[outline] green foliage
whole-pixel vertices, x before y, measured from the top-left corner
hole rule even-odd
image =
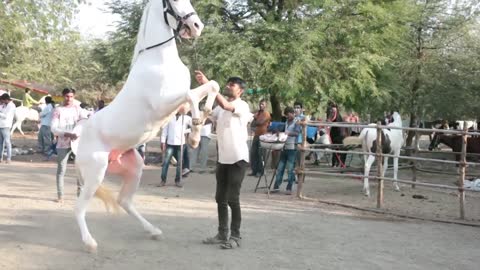
[[[0,68],[9,78],[35,80],[50,83],[57,82],[69,82],[72,78],[60,75],[59,70],[68,69],[68,62],[74,55],[69,55],[72,47],[76,47],[80,40],[78,34],[70,29],[69,23],[76,10],[77,5],[81,2],[76,0],[60,1],[51,0],[45,1],[34,1],[20,0],[16,1],[0,1],[0,23],[1,27],[0,54]]]
[[[478,92],[480,85],[480,39],[478,14],[479,0],[463,1],[429,0],[205,0],[192,2],[206,27],[200,39],[178,43],[182,59],[191,71],[198,69],[203,70],[209,77],[223,83],[229,76],[241,76],[247,80],[249,88],[269,90],[265,92],[245,96],[247,99],[270,98],[276,118],[281,115],[281,105],[291,104],[295,100],[302,100],[310,112],[323,112],[325,103],[330,100],[364,115],[380,116],[385,110],[398,109],[405,115],[410,114],[412,120],[440,118],[458,119],[475,117],[480,114]],[[37,1],[20,0],[15,1],[0,1],[0,70],[9,78],[33,80],[57,86],[75,85],[84,99],[112,98],[120,87],[128,74],[142,11],[147,1],[110,0],[108,11],[120,16],[115,29],[105,40],[84,40],[69,26],[80,0],[53,1]]]

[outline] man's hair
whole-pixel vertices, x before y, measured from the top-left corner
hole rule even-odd
[[[45,96],[45,103],[48,104],[54,104],[54,102],[51,96],[47,96],[46,98]]]
[[[302,102],[298,101],[295,101],[294,103],[294,107],[297,106],[301,106],[299,107],[303,109],[303,105]]]
[[[32,89],[28,88],[25,88],[25,93],[31,92],[29,91]]]
[[[239,77],[230,77],[227,81],[227,83],[231,83],[238,84],[241,89],[244,90],[246,87],[246,82],[244,80]]]
[[[68,88],[64,88],[62,92],[62,95],[65,96],[67,94],[71,93],[75,94],[76,92],[77,91],[73,88],[72,88],[66,87]]]
[[[294,109],[291,107],[286,107],[284,110],[284,115],[287,115],[289,113],[294,113]]]
[[[7,93],[5,93],[0,96],[0,100],[11,100],[10,95]]]
[[[267,100],[265,99],[261,99],[259,102],[259,104],[262,103],[267,103]]]

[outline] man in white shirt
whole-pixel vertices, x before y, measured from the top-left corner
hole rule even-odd
[[[192,125],[192,118],[185,114],[185,108],[181,107],[178,112],[176,116],[172,117],[170,121],[164,128],[162,132],[161,139],[162,150],[165,154],[164,162],[162,166],[161,181],[160,186],[165,186],[169,165],[173,155],[177,161],[180,161],[180,151],[183,144],[183,149],[187,149],[185,143],[186,139],[185,134],[187,134],[191,131],[189,127]],[[175,185],[178,187],[182,187],[183,185],[180,181],[181,167],[178,163],[176,168]],[[188,158],[183,159],[183,160],[188,162]],[[189,164],[184,164],[187,169]],[[183,122],[183,128],[181,127]]]
[[[217,235],[203,240],[203,244],[219,244],[222,249],[232,249],[240,246],[240,228],[241,222],[240,193],[241,185],[245,175],[249,161],[248,136],[248,124],[253,116],[247,103],[240,98],[244,91],[246,85],[242,79],[237,77],[232,77],[228,79],[225,91],[226,99],[221,95],[217,95],[216,100],[219,105],[212,112],[211,119],[216,123],[218,150],[218,160],[216,172],[216,193],[215,197],[217,204],[218,217],[219,223]],[[209,81],[202,72],[196,70],[196,79],[200,84],[204,84]],[[228,207],[230,207],[232,214],[230,228],[228,226]]]
[[[4,94],[0,96],[0,162],[3,162],[3,158],[4,148],[6,147],[7,153],[6,164],[11,162],[12,147],[11,142],[10,130],[12,126],[16,106],[11,101],[11,99],[8,93],[4,93]]]

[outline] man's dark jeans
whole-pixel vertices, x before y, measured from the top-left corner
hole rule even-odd
[[[242,160],[232,164],[225,164],[217,163],[216,176],[217,183],[216,188],[216,194],[215,198],[217,203],[219,225],[218,229],[220,237],[224,238],[228,238],[228,207],[230,207],[232,214],[230,230],[231,236],[240,238],[241,212],[239,196],[241,187],[245,174],[248,163]]]
[[[181,146],[179,145],[167,145],[166,150],[165,157],[162,168],[161,178],[162,182],[166,182],[168,170],[170,162],[172,155],[177,161],[176,174],[175,178],[175,182],[179,182],[180,180],[180,176],[182,168],[180,166],[180,150]],[[187,148],[185,144],[184,146],[183,164],[183,168],[189,168],[189,159],[185,150]]]
[[[251,147],[250,154],[251,164],[252,174],[256,175],[257,174],[263,174],[264,170],[264,166],[263,161],[265,157],[265,152],[260,146],[260,141],[259,136],[254,136]]]

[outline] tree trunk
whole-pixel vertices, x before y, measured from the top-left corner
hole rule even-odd
[[[411,100],[410,105],[411,103],[410,118],[410,127],[417,127],[418,125],[418,101],[419,95],[418,91],[420,87],[420,78],[419,80],[420,72],[420,65],[417,69],[418,73],[416,74],[416,78],[412,87],[411,92]],[[409,131],[408,134],[406,141],[406,146],[409,147],[412,145],[413,139],[415,136],[415,132],[413,131]],[[410,153],[410,150],[407,152]]]
[[[281,105],[279,99],[276,94],[275,90],[272,90],[270,93],[270,101],[272,109],[272,120],[278,121],[281,120],[283,113],[282,115],[282,110]]]
[[[419,108],[418,100],[420,95],[419,91],[421,83],[420,77],[421,77],[422,66],[422,62],[424,57],[423,50],[423,40],[422,36],[423,32],[423,29],[420,25],[416,30],[416,59],[417,63],[416,64],[416,68],[414,76],[415,76],[415,80],[412,86],[410,98],[411,109],[410,112],[410,127],[418,127],[418,116]],[[415,136],[415,131],[409,131],[406,141],[406,146],[409,147],[412,145],[413,139]],[[412,150],[408,150],[407,153],[409,156]]]

